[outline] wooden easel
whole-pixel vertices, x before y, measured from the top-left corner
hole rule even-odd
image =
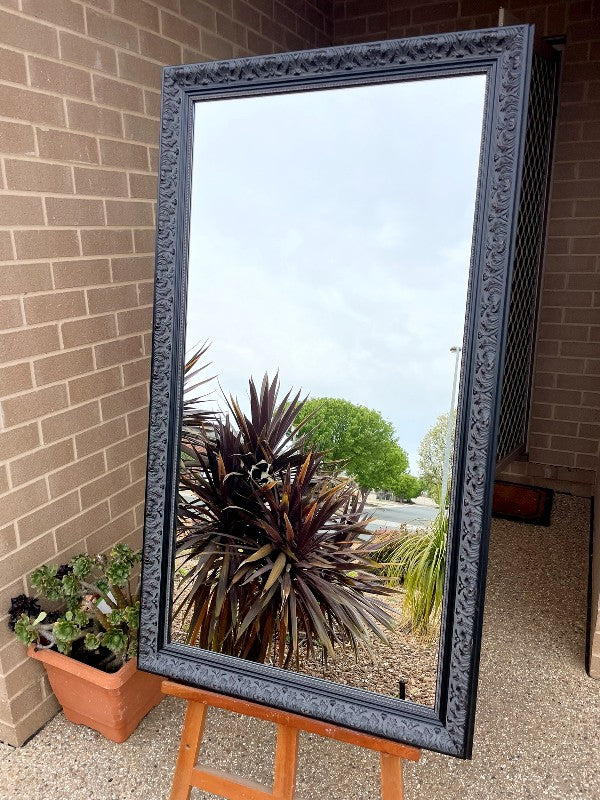
[[[295,793],[299,732],[303,731],[380,752],[382,800],[403,800],[403,760],[418,761],[420,757],[419,749],[309,718],[250,702],[182,685],[166,680],[162,685],[163,693],[187,700],[188,704],[182,733],[170,800],[189,800],[193,786],[230,800],[294,800]],[[257,782],[220,770],[195,766],[202,740],[208,706],[219,708],[277,724],[277,736],[273,788],[272,792]]]

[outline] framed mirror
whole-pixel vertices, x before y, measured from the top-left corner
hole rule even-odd
[[[139,666],[177,680],[462,758],[471,753],[506,319],[515,235],[531,53],[530,27],[512,27],[168,68],[164,71],[151,395]]]

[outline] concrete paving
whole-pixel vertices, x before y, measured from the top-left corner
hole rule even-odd
[[[584,673],[586,587],[590,504],[585,500],[556,495],[552,527],[546,528],[495,521],[492,535],[474,753],[471,763],[426,753],[419,764],[406,767],[407,800],[526,800],[545,797],[554,800],[600,800],[600,684]],[[182,704],[169,697],[144,720],[134,735],[123,745],[112,744],[89,729],[69,724],[60,714],[22,749],[0,748],[0,800],[157,800],[168,797],[184,710]],[[377,757],[371,753],[311,736],[302,735],[297,800],[376,800],[379,796]],[[209,721],[201,760],[268,783],[272,769],[274,730],[266,724],[216,712]],[[205,800],[213,796],[194,790],[192,798]]]

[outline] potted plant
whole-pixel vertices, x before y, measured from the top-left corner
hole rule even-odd
[[[19,640],[28,646],[28,655],[44,663],[51,686],[68,719],[95,729],[111,740],[121,742],[128,738],[144,716],[162,699],[160,677],[139,671],[136,665],[139,604],[137,593],[131,591],[131,574],[142,555],[126,545],[118,543],[108,555],[78,555],[64,565],[44,565],[31,574],[30,583],[39,596],[50,603],[48,610],[43,610],[36,598],[21,595],[12,599],[9,615],[9,625]]]

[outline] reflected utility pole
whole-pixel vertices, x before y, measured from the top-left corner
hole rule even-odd
[[[455,354],[455,363],[453,383],[450,407],[446,431],[446,437],[444,457],[440,498],[440,511],[444,512],[446,504],[446,498],[448,490],[449,474],[451,447],[451,439],[453,424],[453,416],[457,384],[457,380],[461,349],[461,347],[454,346],[450,348],[450,352]]]

